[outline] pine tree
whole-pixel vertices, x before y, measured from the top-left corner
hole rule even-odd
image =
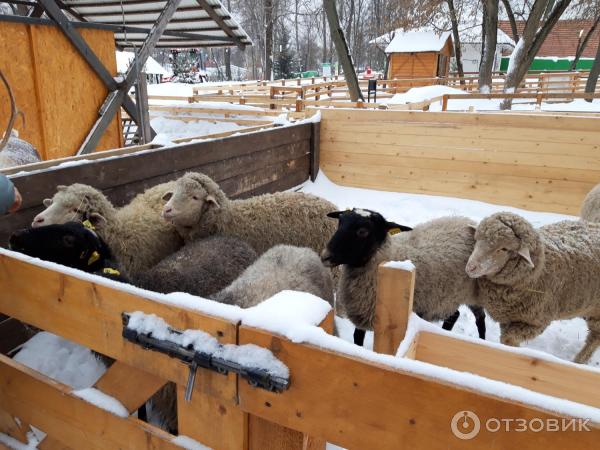
[[[290,36],[288,31],[285,27],[281,27],[279,34],[278,32],[279,40],[277,48],[277,56],[274,62],[273,70],[275,79],[281,79],[292,78],[293,74],[297,70],[295,62],[295,56],[294,51],[290,44]]]

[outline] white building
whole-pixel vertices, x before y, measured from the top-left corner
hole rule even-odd
[[[481,58],[481,48],[482,44],[481,31],[481,25],[467,29],[461,30],[460,35],[463,69],[465,73],[474,72],[478,72]],[[496,49],[493,68],[493,72],[499,70],[502,55],[511,53],[515,46],[515,42],[505,33],[498,28]],[[456,60],[452,57],[451,64],[451,71],[456,71]]]

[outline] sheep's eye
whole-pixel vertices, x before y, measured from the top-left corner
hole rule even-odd
[[[73,207],[72,212],[77,213],[79,212],[77,208],[74,208]]]
[[[508,250],[509,249],[502,247],[504,248],[501,248],[497,249],[497,252],[507,252]]]
[[[357,234],[358,237],[363,238],[367,237],[369,234],[369,230],[365,228],[362,228],[358,229],[356,234]]]
[[[199,200],[198,196],[194,195],[193,197],[192,195],[193,200]]]

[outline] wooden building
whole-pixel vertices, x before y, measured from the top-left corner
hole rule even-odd
[[[453,41],[449,32],[438,34],[432,31],[404,31],[396,30],[390,42],[385,51],[389,59],[387,78],[391,79],[398,78],[420,78],[443,77],[448,76],[450,60],[453,55]]]

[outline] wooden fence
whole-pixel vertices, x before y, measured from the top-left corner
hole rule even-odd
[[[291,188],[303,182],[318,170],[318,142],[314,141],[312,129],[319,124],[302,124],[245,135],[238,135],[172,147],[154,148],[150,145],[110,151],[106,153],[19,167],[12,179],[23,195],[23,205],[19,213],[0,218],[0,243],[5,244],[12,231],[27,226],[42,208],[43,199],[52,196],[58,184],[85,183],[102,190],[116,206],[124,205],[137,194],[150,186],[177,178],[188,171],[204,172],[216,180],[231,197],[241,197]],[[30,172],[22,172],[26,168]]]
[[[600,374],[564,364],[427,332],[408,337],[411,341],[404,356],[379,362],[358,358],[349,351],[332,351],[313,344],[293,342],[281,335],[171,304],[162,296],[149,297],[142,291],[131,293],[58,270],[52,270],[0,253],[1,312],[95,350],[117,360],[93,387],[117,399],[131,414],[168,381],[177,384],[178,433],[218,450],[307,450],[324,450],[326,441],[351,449],[385,449],[509,448],[513,446],[530,449],[594,448],[600,436],[599,424],[585,421],[587,430],[514,432],[483,427],[473,440],[460,440],[451,432],[451,419],[466,409],[476,414],[483,425],[489,420],[508,419],[539,422],[569,420],[571,416],[553,412],[510,396],[487,394],[460,382],[463,371],[593,407],[600,406],[597,390]],[[24,442],[30,425],[49,434],[41,449],[147,449],[178,449],[174,436],[132,416],[120,417],[83,400],[69,388],[0,354],[0,431]],[[191,401],[183,400],[188,370],[180,360],[144,349],[122,338],[122,313],[135,311],[158,315],[174,328],[204,330],[224,344],[252,344],[268,349],[290,369],[290,389],[275,393],[253,387],[233,372],[225,376],[199,367]],[[405,331],[395,324],[406,324],[406,317],[388,316],[395,311],[407,316],[414,287],[414,272],[380,267],[375,348],[382,353],[394,353]],[[428,364],[447,376],[443,382],[431,375],[422,363]],[[332,332],[333,322],[331,312],[319,324],[326,332]]]
[[[600,118],[475,113],[336,110],[322,110],[321,135],[321,167],[330,179],[338,184],[382,190],[449,196],[471,199],[541,211],[550,211],[576,215],[587,192],[600,181]]]

